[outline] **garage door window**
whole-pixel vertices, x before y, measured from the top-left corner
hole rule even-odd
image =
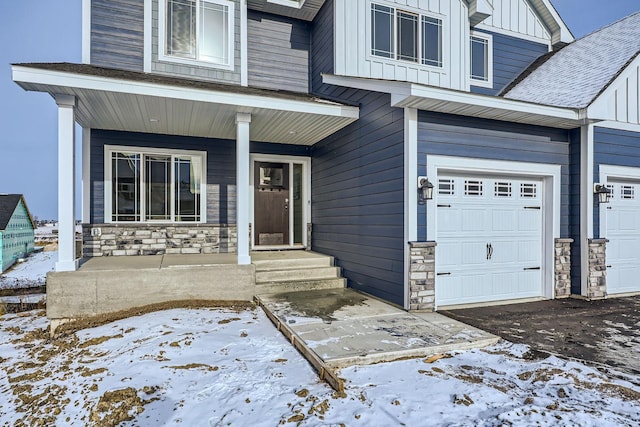
[[[440,179],[439,181],[438,190],[438,194],[441,195],[454,195],[455,193],[455,187],[454,180],[450,179]]]
[[[483,185],[482,181],[474,180],[465,180],[465,195],[468,196],[482,196],[483,194]]]
[[[624,199],[634,199],[635,197],[635,187],[632,185],[622,185],[621,188],[621,198]]]
[[[524,198],[536,198],[537,196],[537,184],[533,183],[521,183],[521,197]]]
[[[495,183],[495,191],[494,193],[496,197],[512,197],[512,183],[510,182],[499,182],[499,181]]]

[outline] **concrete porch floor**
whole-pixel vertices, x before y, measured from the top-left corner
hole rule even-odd
[[[436,313],[411,313],[350,289],[338,289],[270,294],[256,296],[259,302],[279,327],[288,329],[297,341],[301,342],[330,368],[341,368],[358,364],[369,364],[395,360],[407,357],[421,357],[449,351],[482,347],[496,343],[500,338],[484,331]]]
[[[95,257],[82,260],[78,271],[97,271],[176,268],[201,267],[221,265],[234,265],[237,261],[237,255],[232,253],[224,253],[220,254],[174,254],[139,256]],[[252,262],[277,260],[306,259],[325,257],[324,255],[309,251],[295,250],[288,250],[284,251],[255,251],[250,253]]]

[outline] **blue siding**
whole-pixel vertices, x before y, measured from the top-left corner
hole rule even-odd
[[[570,182],[569,201],[570,205],[569,226],[569,235],[574,241],[571,247],[571,293],[578,295],[581,293],[581,270],[580,227],[580,212],[581,194],[580,189],[581,185],[580,181],[581,147],[581,134],[580,129],[570,130]]]
[[[309,89],[309,65],[310,33],[309,26],[307,22],[249,10],[248,15],[248,75],[249,85],[268,89],[296,91],[306,93]]]
[[[473,118],[420,111],[418,130],[418,175],[426,175],[426,154],[504,160],[561,165],[561,236],[569,236],[569,132],[564,130]],[[427,240],[426,229],[426,206],[418,205],[418,239],[422,241]]]
[[[236,224],[236,206],[235,193],[236,171],[235,141],[227,140],[150,134],[101,130],[91,130],[91,223],[104,223],[104,145],[113,145],[184,150],[207,151],[207,222],[213,224]],[[304,146],[297,146],[252,142],[250,147],[251,153],[309,156],[309,148]]]
[[[333,20],[334,8],[333,0],[327,0],[318,13],[313,23],[313,27],[311,33],[311,58],[310,75],[311,92],[321,91],[322,83],[321,73],[334,74],[334,43],[333,39],[334,29],[334,24]]]
[[[404,156],[403,152],[404,118],[402,109],[390,108],[390,95],[358,91],[350,99],[361,104],[360,120],[312,147],[313,240],[312,247],[316,251],[334,256],[350,286],[400,305],[404,305],[404,252],[406,244],[403,238],[404,210],[403,187]]]
[[[595,127],[594,134],[594,182],[599,182],[599,168],[600,164],[640,168],[640,133],[622,130]],[[600,222],[599,207],[598,203],[594,201],[593,211],[594,213],[594,237],[599,238]]]
[[[538,58],[548,52],[548,46],[544,44],[518,38],[484,30],[473,30],[479,33],[491,34],[493,39],[493,89],[474,86],[471,87],[471,92],[490,95],[496,95],[502,91],[505,87],[525,70]]]
[[[136,71],[143,71],[144,51],[144,0],[91,0],[91,64],[94,65]]]

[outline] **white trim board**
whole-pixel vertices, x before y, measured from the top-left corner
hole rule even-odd
[[[82,0],[82,64],[91,64],[91,0]]]
[[[560,237],[561,199],[561,165],[521,162],[503,161],[458,157],[433,155],[427,155],[427,176],[437,187],[437,178],[442,173],[480,174],[489,176],[500,175],[541,179],[544,187],[542,204],[543,214],[543,272],[543,287],[544,297],[552,299],[555,295],[554,275],[555,271],[555,239]],[[437,204],[438,198],[437,191],[434,191],[434,198],[426,202],[427,228],[427,240],[437,241]]]
[[[417,241],[417,226],[418,190],[415,177],[418,176],[417,158],[418,154],[418,113],[416,109],[404,108],[404,207],[405,211],[404,226],[404,244],[407,245],[411,241]],[[404,299],[405,309],[410,309],[409,268],[410,264],[409,251],[409,247],[405,245],[403,254],[404,258]]]
[[[136,95],[162,97],[167,98],[230,105],[252,109],[259,108],[270,110],[292,111],[296,112],[359,119],[359,108],[329,102],[293,100],[274,97],[267,95],[254,95],[163,85],[145,82],[131,81],[65,72],[45,70],[16,65],[12,67],[14,81],[18,83],[27,83],[92,90],[103,92],[112,92]]]

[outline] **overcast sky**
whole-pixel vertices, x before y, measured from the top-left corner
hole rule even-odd
[[[11,81],[10,63],[27,62],[81,62],[81,0],[18,0],[14,1],[3,1],[3,23],[0,27],[0,37],[3,41],[0,54],[0,193],[24,193],[32,214],[42,219],[57,218],[57,110],[54,101],[47,95],[39,93],[27,93]],[[636,11],[640,11],[640,0],[551,0],[576,37],[580,37]],[[78,218],[80,213],[78,204]]]

